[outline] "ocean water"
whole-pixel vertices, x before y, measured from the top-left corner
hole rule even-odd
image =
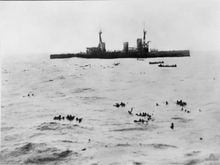
[[[1,86],[1,149],[0,156],[1,164],[46,164],[50,165],[83,164],[96,165],[117,164],[207,164],[215,162],[208,156],[212,153],[216,159],[220,158],[220,53],[206,52],[191,52],[191,57],[177,58],[164,58],[146,59],[142,62],[135,59],[81,59],[77,58],[49,60],[49,54],[29,56],[21,58],[7,58],[2,61]],[[151,114],[153,119],[147,123],[137,123],[133,121],[143,117],[135,116],[142,111]],[[70,114],[83,119],[82,122],[63,120],[53,120],[54,116],[66,116]],[[176,64],[177,68],[161,68],[156,65],[148,65],[151,61],[162,61],[166,64]],[[176,104],[176,100],[182,100],[188,103],[182,112],[180,106]],[[124,102],[127,106],[117,108],[113,104]],[[133,115],[127,113],[133,106]],[[170,128],[171,123],[174,123],[174,129]],[[185,109],[191,112],[186,114]],[[220,159],[214,163],[220,163]],[[168,101],[168,106],[164,103]]]

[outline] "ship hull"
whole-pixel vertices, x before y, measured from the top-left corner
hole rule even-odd
[[[123,58],[151,58],[176,57],[185,57],[190,56],[190,51],[188,50],[182,50],[178,51],[165,51],[149,52],[145,53],[137,52],[131,52],[127,53],[119,52],[114,52],[96,53],[89,54],[83,53],[79,53],[73,54],[75,53],[61,54],[52,54],[50,55],[50,59],[54,59],[71,58],[75,57],[82,58],[95,58],[106,59]]]

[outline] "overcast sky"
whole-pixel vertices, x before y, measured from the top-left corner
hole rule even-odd
[[[150,48],[156,48],[160,50],[177,50],[181,49],[200,50],[220,50],[220,0],[214,0],[146,0],[143,1],[139,0],[120,1],[115,0],[113,1],[69,1],[25,2],[0,2],[0,19],[1,51],[2,55],[13,53],[13,54],[32,53],[61,53],[85,51],[87,47],[98,46],[99,39],[98,34],[101,24],[102,34],[102,39],[106,44],[107,50],[122,50],[123,46],[123,42],[129,42],[129,46],[136,46],[136,38],[142,38],[143,34],[143,22],[145,22],[145,28],[147,31],[147,40],[151,40]]]

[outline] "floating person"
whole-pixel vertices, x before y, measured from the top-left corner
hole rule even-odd
[[[181,104],[182,100],[178,101],[178,99],[176,103],[177,105]]]
[[[141,118],[141,122],[144,123],[146,121],[142,119]]]
[[[114,104],[116,105],[112,105],[118,108],[120,107],[120,104],[118,103]]]
[[[140,123],[144,123],[144,122],[148,123],[148,121],[143,119],[138,119],[140,120],[134,120],[134,122]]]
[[[75,116],[70,115],[70,121],[73,121],[75,117]]]
[[[171,124],[170,128],[173,129],[174,129],[174,123],[171,123]]]
[[[131,115],[132,115],[132,113],[133,109],[132,107],[130,111],[127,112]]]
[[[58,118],[58,120],[61,120],[61,115],[59,115]]]
[[[138,114],[137,112],[136,116],[142,116],[142,113],[140,113]]]
[[[185,105],[186,107],[187,103],[182,101],[182,100],[179,101],[177,100],[176,104],[184,107]]]
[[[166,101],[166,105],[168,105],[168,101]]]
[[[68,115],[67,115],[66,118],[68,121],[70,116]]]
[[[78,118],[78,122],[81,123],[83,118]]]
[[[121,102],[120,106],[123,107],[127,106],[126,105],[125,103]]]
[[[59,117],[56,116],[52,119],[56,120],[61,120],[61,115],[57,116]]]
[[[67,120],[72,121],[74,120],[75,116],[69,115],[67,115],[66,118]]]
[[[182,102],[181,106],[186,106],[188,104],[186,102]]]
[[[152,116],[150,115],[148,115],[148,120],[149,122],[152,118]]]

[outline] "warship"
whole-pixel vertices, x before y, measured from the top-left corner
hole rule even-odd
[[[129,43],[124,41],[123,46],[123,50],[119,51],[106,51],[106,47],[105,42],[102,41],[102,32],[100,29],[99,36],[99,43],[97,47],[88,47],[86,48],[86,52],[75,53],[59,54],[52,54],[50,55],[50,59],[70,58],[74,57],[83,58],[98,58],[103,59],[122,58],[147,58],[166,57],[185,57],[190,56],[190,51],[188,50],[179,50],[163,51],[159,51],[156,49],[150,49],[149,51],[149,43],[152,41],[146,41],[146,32],[144,28],[143,33],[143,39],[138,37],[137,42],[137,46],[135,47],[129,47]]]

